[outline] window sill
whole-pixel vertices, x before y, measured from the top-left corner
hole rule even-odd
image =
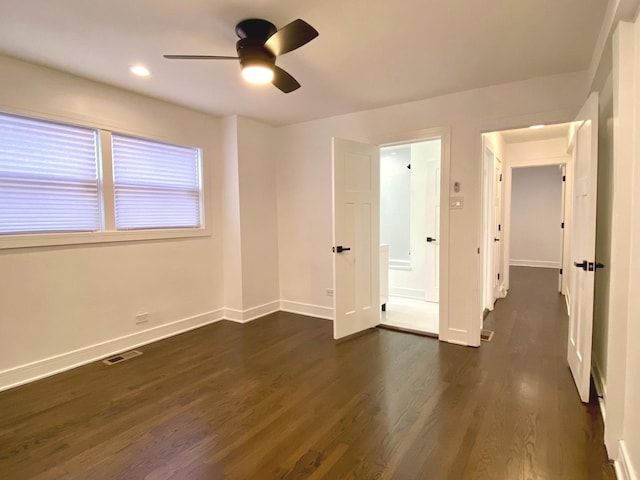
[[[75,245],[103,243],[169,239],[192,238],[211,236],[211,231],[207,228],[199,228],[197,229],[168,229],[113,231],[99,232],[85,232],[29,234],[4,235],[0,237],[0,250],[37,247]]]

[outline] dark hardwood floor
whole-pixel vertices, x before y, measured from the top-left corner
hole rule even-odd
[[[565,361],[567,320],[564,299],[555,292],[556,276],[552,270],[514,268],[509,297],[499,302],[484,324],[496,332],[492,341],[478,349],[442,344],[433,339],[381,329],[339,344],[331,339],[331,322],[284,313],[274,314],[246,325],[222,322],[140,348],[145,355],[111,366],[95,363],[0,394],[0,476],[3,480],[82,479],[374,479],[606,479],[615,478],[602,443],[602,422],[596,403],[581,405]]]

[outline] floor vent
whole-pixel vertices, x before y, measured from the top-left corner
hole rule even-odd
[[[142,352],[135,350],[130,351],[118,354],[115,355],[103,360],[103,363],[108,364],[106,365],[111,365],[122,362],[129,359],[142,355]]]
[[[490,330],[482,329],[481,334],[481,340],[484,341],[488,342],[492,340],[494,333],[494,331]]]

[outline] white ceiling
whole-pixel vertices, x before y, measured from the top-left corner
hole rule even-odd
[[[240,114],[275,124],[285,124],[400,103],[473,88],[542,76],[587,69],[606,7],[607,0],[278,0],[54,0],[1,0],[0,5],[0,52],[219,115]],[[280,27],[300,17],[318,29],[320,36],[309,44],[280,58],[278,64],[297,78],[303,87],[287,96],[270,85],[258,87],[243,83],[236,61],[169,61],[162,58],[164,53],[235,55],[235,26],[238,21],[252,17],[265,18]],[[126,68],[139,61],[150,67],[153,76],[143,79],[132,77]]]
[[[503,131],[499,132],[506,144],[534,141],[547,140],[562,138],[568,140],[569,130],[571,123],[566,123],[562,124],[548,125],[538,129],[525,128]]]

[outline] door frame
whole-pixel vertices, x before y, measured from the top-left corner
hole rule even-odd
[[[454,332],[450,331],[449,312],[449,270],[450,216],[449,208],[450,178],[450,149],[451,129],[447,126],[386,135],[376,139],[373,143],[377,144],[379,148],[431,140],[441,138],[440,214],[439,244],[439,293],[438,297],[439,311],[439,327],[438,338],[442,341],[453,341],[459,343]]]
[[[563,271],[560,293],[566,296],[567,290],[568,274],[571,263],[569,256],[571,225],[571,217],[573,170],[571,157],[568,153],[566,156],[541,158],[524,161],[511,164],[507,163],[505,170],[504,213],[503,224],[504,230],[503,265],[509,267],[510,256],[511,222],[512,180],[513,170],[519,168],[525,168],[561,165],[565,167],[565,172],[566,180],[564,183],[564,208],[562,222],[564,222],[564,229],[562,238],[561,261],[561,267]],[[509,268],[504,268],[504,287],[507,292],[509,288],[510,282]]]

